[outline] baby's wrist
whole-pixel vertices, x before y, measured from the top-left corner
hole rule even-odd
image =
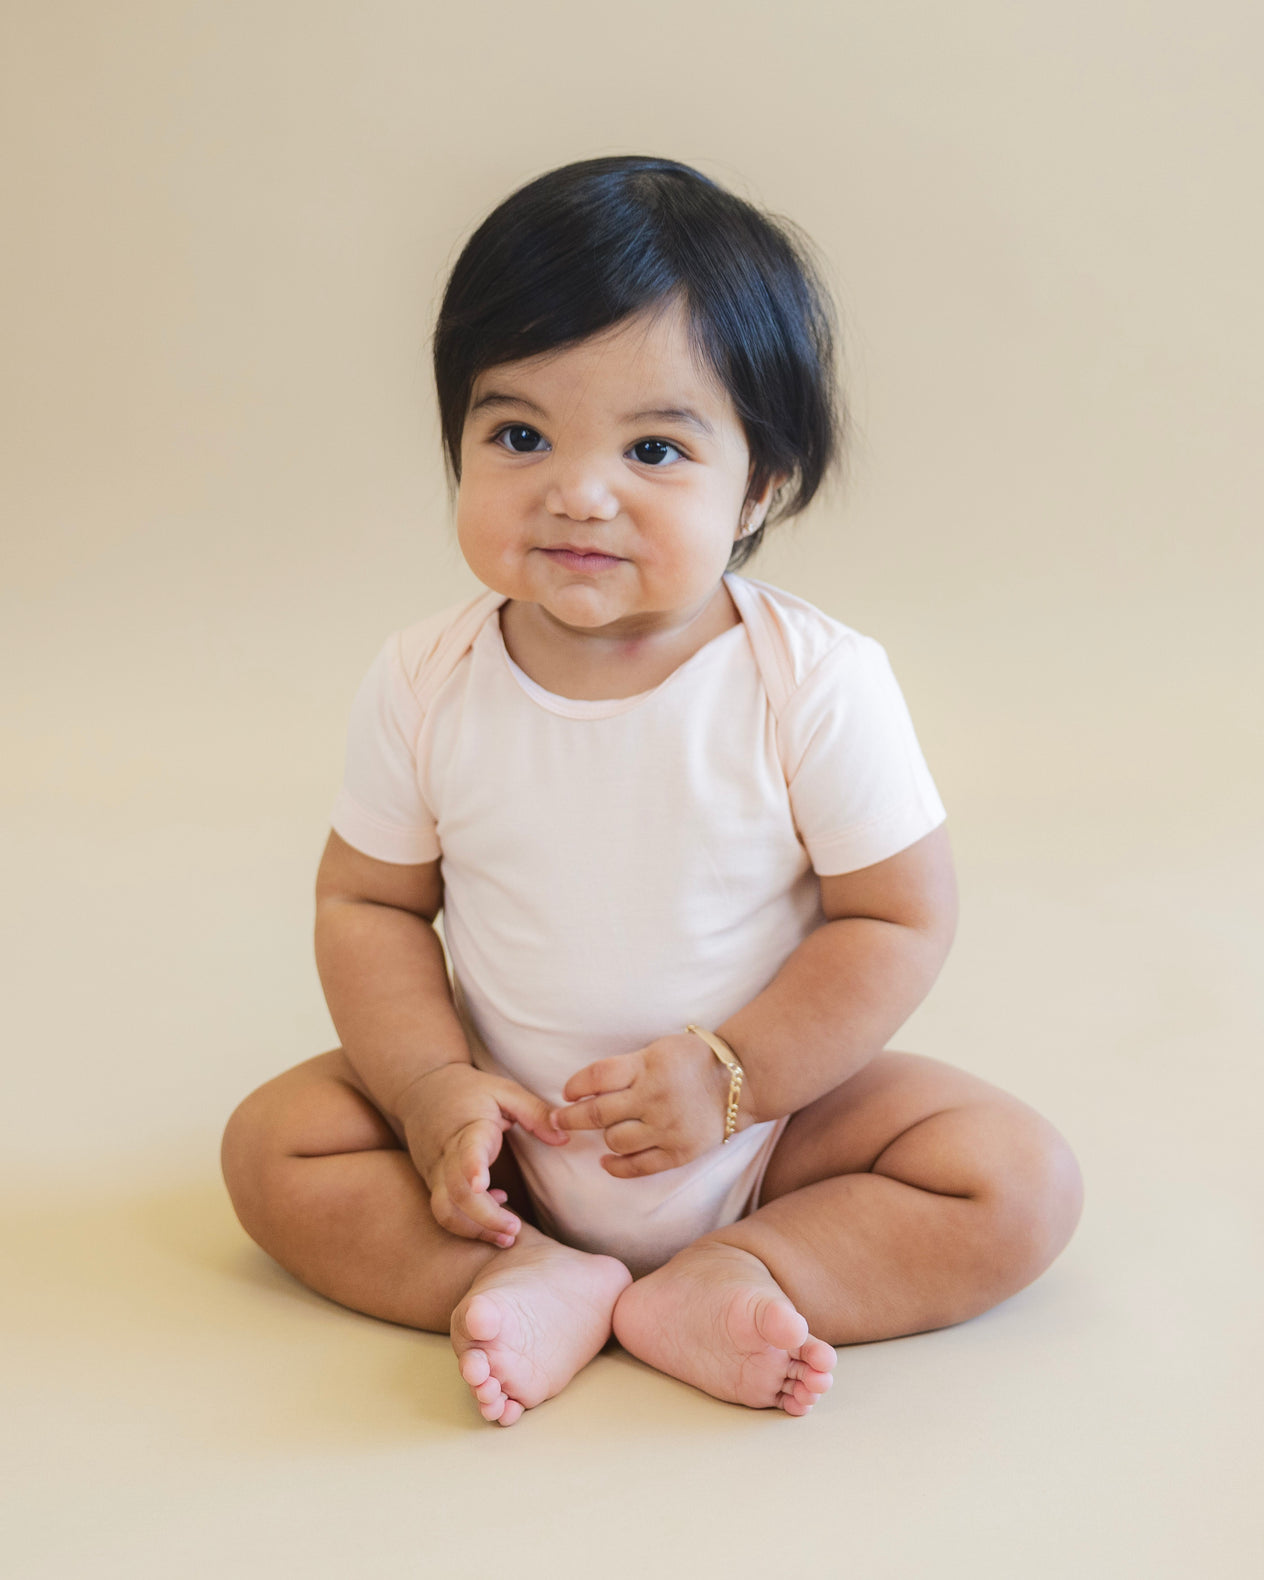
[[[471,1062],[459,1060],[452,1060],[431,1067],[416,1074],[397,1096],[390,1107],[394,1117],[406,1126],[411,1118],[422,1112],[432,1112],[444,1093],[452,1089],[453,1079],[447,1072],[465,1070],[477,1074]],[[459,1076],[456,1084],[462,1084]]]
[[[740,1132],[762,1122],[765,1117],[759,1112],[757,1104],[757,1083],[752,1081],[752,1072],[746,1048],[740,1030],[731,1035],[726,1026],[720,1026],[716,1033],[732,1050],[743,1071],[743,1078],[738,1100],[735,1131]]]
[[[726,1141],[755,1122],[748,1093],[747,1073],[737,1050],[722,1034],[691,1024],[685,1030],[709,1049],[712,1055],[711,1066],[715,1079],[715,1087],[722,1110],[722,1141]]]

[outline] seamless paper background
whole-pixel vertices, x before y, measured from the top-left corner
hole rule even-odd
[[[1259,1573],[1259,1179],[1261,387],[1260,10],[1247,4],[813,3],[493,4],[11,0],[0,15],[0,316],[4,1100],[0,1219],[12,1280],[4,1425],[11,1545],[23,1576],[344,1574],[369,1562],[446,1573],[757,1574],[1239,1576]],[[634,150],[689,160],[812,236],[840,303],[851,430],[845,478],[750,566],[887,644],[951,817],[964,897],[960,941],[941,982],[898,1042],[981,1072],[1049,1113],[1077,1146],[1089,1187],[1085,1223],[1064,1258],[1033,1289],[962,1329],[844,1352],[830,1401],[804,1423],[730,1410],[611,1353],[511,1433],[487,1430],[469,1408],[442,1339],[375,1324],[307,1295],[244,1240],[217,1183],[218,1131],[248,1089],[333,1040],[310,955],[311,893],[354,687],[385,633],[474,589],[453,542],[426,356],[436,296],[466,234],[512,187],[559,162]]]

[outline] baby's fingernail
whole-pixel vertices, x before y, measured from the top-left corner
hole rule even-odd
[[[496,1237],[496,1243],[502,1248],[508,1248],[513,1245],[515,1236],[510,1234],[504,1234]]]

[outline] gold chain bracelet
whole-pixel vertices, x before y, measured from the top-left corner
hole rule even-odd
[[[686,1027],[686,1031],[696,1035],[706,1043],[731,1075],[726,1109],[723,1142],[727,1143],[736,1131],[740,1096],[744,1079],[744,1072],[732,1048],[717,1035],[701,1027],[691,1024]]]

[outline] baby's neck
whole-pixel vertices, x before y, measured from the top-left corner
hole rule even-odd
[[[654,689],[704,646],[741,621],[727,588],[721,583],[716,595],[692,621],[665,631],[642,634],[611,634],[567,628],[533,604],[512,600],[500,608],[501,634],[509,655],[528,677],[549,693],[575,700],[612,700],[630,697]]]

